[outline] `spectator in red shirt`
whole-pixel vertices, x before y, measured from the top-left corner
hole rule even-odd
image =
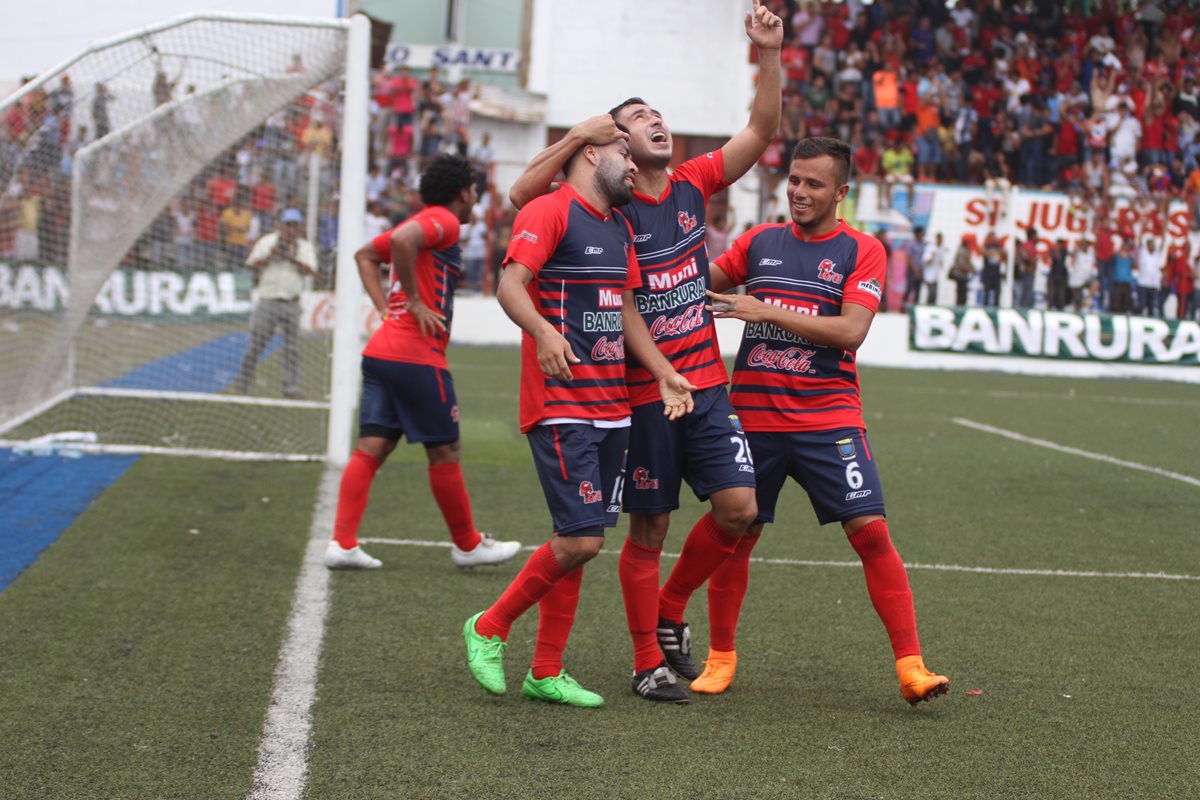
[[[196,214],[195,227],[195,253],[199,266],[212,269],[217,266],[220,253],[220,226],[219,222],[220,212],[211,200],[206,199],[199,202]]]
[[[390,107],[393,114],[393,123],[401,127],[413,124],[415,108],[415,95],[418,85],[417,80],[410,75],[408,67],[402,66],[388,82],[388,89],[391,103]]]
[[[875,205],[878,210],[882,192],[880,169],[880,152],[876,141],[869,140],[855,150],[853,158],[854,172],[858,182],[858,201],[861,205],[862,188],[865,183],[872,182],[875,187]]]

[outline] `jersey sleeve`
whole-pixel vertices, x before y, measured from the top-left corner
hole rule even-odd
[[[874,237],[860,234],[857,238],[859,248],[854,269],[849,275],[843,297],[843,303],[852,303],[866,307],[873,312],[877,312],[882,298],[886,273],[886,256],[882,244]]]
[[[741,285],[745,282],[748,272],[748,252],[755,233],[755,229],[742,234],[734,241],[730,249],[713,260],[710,264],[720,269],[732,282],[735,287]]]
[[[459,242],[461,226],[457,218],[447,209],[441,206],[431,206],[426,209],[426,213],[418,215],[412,219],[421,227],[424,237],[424,249],[443,250]]]
[[[399,226],[396,227],[376,236],[372,239],[372,243],[382,263],[391,264],[391,236]]]
[[[557,201],[557,192],[534,199],[519,211],[513,223],[513,232],[502,266],[515,262],[526,267],[535,275],[550,258],[561,240],[565,228],[564,207]]]
[[[724,159],[722,151],[718,149],[689,160],[680,165],[672,174],[672,181],[687,181],[699,188],[706,200],[713,194],[732,185],[724,180]]]

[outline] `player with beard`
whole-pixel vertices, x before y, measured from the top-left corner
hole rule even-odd
[[[627,378],[634,422],[627,461],[623,503],[630,516],[630,533],[621,554],[619,572],[634,652],[633,692],[649,700],[686,703],[687,695],[675,682],[668,668],[691,680],[692,692],[722,693],[732,682],[736,668],[735,631],[748,580],[749,558],[757,539],[747,535],[756,513],[754,465],[741,427],[724,388],[728,380],[704,293],[709,286],[705,212],[708,198],[748,172],[777,133],[781,113],[780,50],[783,34],[782,21],[756,0],[745,20],[746,34],[759,50],[759,79],[747,126],[719,149],[683,163],[671,173],[668,169],[674,149],[671,133],[661,114],[639,98],[630,98],[609,112],[612,119],[593,118],[572,129],[567,138],[538,155],[509,193],[518,206],[547,188],[566,156],[583,141],[608,141],[619,124],[629,128],[629,147],[638,169],[633,200],[620,209],[630,218],[643,283],[634,300],[661,353],[697,388],[694,413],[675,421],[662,413],[654,375],[636,352],[630,360]],[[685,479],[699,498],[711,502],[711,509],[692,528],[673,571],[660,591],[660,561],[672,511],[679,507],[679,491]],[[683,616],[691,594],[708,579],[711,646],[703,675],[691,656],[690,630]]]
[[[600,707],[603,697],[582,687],[563,669],[563,653],[576,615],[584,565],[603,548],[604,528],[616,524],[630,413],[625,377],[625,346],[653,371],[666,415],[675,419],[692,411],[691,385],[658,351],[633,303],[632,292],[642,283],[628,222],[614,207],[630,201],[636,168],[624,139],[607,145],[585,145],[566,163],[566,184],[526,205],[517,216],[497,296],[506,313],[523,330],[519,426],[527,436],[553,523],[553,537],[534,552],[516,578],[490,608],[469,618],[463,629],[470,671],[487,692],[506,693],[503,660],[512,623],[536,603],[540,610],[533,662],[521,689],[531,699],[580,707]]]
[[[912,594],[904,565],[890,539],[880,479],[863,423],[855,354],[867,334],[882,297],[886,261],[880,241],[851,228],[835,214],[848,189],[850,146],[836,139],[816,137],[800,140],[792,156],[786,191],[793,222],[759,225],[738,238],[730,250],[713,261],[711,304],[718,318],[736,318],[747,322],[734,369],[731,397],[747,431],[758,471],[757,514],[752,536],[773,520],[777,498],[789,475],[804,488],[820,523],[839,522],[862,562],[869,596],[889,635],[904,699],[913,704],[948,692],[949,678],[929,672],[922,661]],[[747,295],[723,293],[738,285],[746,285]]]
[[[360,436],[341,477],[333,540],[326,546],[325,565],[332,569],[376,569],[383,563],[364,552],[356,539],[374,476],[401,438],[426,446],[429,484],[453,540],[452,559],[459,568],[501,563],[513,558],[520,549],[519,541],[502,542],[476,529],[460,463],[459,417],[454,387],[445,356],[453,307],[453,295],[462,271],[459,241],[460,223],[467,220],[478,197],[471,168],[465,159],[443,155],[431,163],[420,179],[420,196],[427,206],[408,220],[364,245],[355,256],[365,289],[383,321],[362,352],[363,385],[359,414]],[[392,264],[388,288],[380,282],[381,265]]]

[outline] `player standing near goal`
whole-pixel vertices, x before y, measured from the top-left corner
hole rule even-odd
[[[718,318],[739,318],[747,323],[734,369],[731,398],[743,421],[756,460],[758,516],[751,535],[773,520],[777,498],[789,475],[805,489],[820,523],[840,522],[864,569],[869,596],[888,633],[904,698],[912,704],[946,693],[950,680],[926,670],[921,656],[913,600],[904,565],[890,540],[879,473],[865,434],[854,354],[866,336],[882,296],[886,261],[880,241],[853,229],[836,217],[837,205],[846,197],[851,148],[837,139],[815,137],[801,140],[792,155],[786,191],[793,223],[759,225],[738,238],[731,249],[714,261],[710,297]],[[741,283],[747,287],[748,295],[720,294]]]
[[[745,20],[746,34],[759,50],[759,79],[747,126],[717,151],[687,161],[672,173],[667,171],[673,152],[672,134],[659,113],[639,98],[628,99],[610,112],[611,120],[589,119],[534,159],[509,194],[517,206],[548,188],[564,159],[584,141],[610,141],[617,122],[630,130],[630,150],[638,169],[633,200],[620,209],[630,218],[643,285],[635,294],[636,304],[657,345],[676,369],[698,387],[693,415],[673,421],[663,416],[653,377],[636,357],[630,360],[628,379],[633,418],[623,503],[630,514],[630,534],[621,553],[619,572],[634,652],[633,692],[649,700],[686,703],[688,695],[676,684],[666,665],[691,681],[692,691],[717,694],[730,686],[736,668],[735,631],[748,580],[749,557],[758,538],[745,535],[756,514],[754,468],[742,430],[724,388],[727,378],[711,316],[704,307],[710,272],[704,245],[708,197],[740,178],[753,166],[777,132],[781,113],[780,56],[783,22],[756,0]],[[660,591],[660,561],[672,511],[678,508],[682,480],[713,507],[692,528],[676,566]],[[703,675],[691,656],[690,630],[683,616],[689,598],[710,576],[709,603],[712,642]]]
[[[625,348],[638,355],[655,374],[664,413],[674,418],[692,411],[691,386],[659,353],[632,301],[632,292],[641,282],[628,221],[612,207],[628,202],[637,170],[624,139],[605,145],[585,145],[565,164],[566,184],[526,205],[516,218],[497,295],[504,310],[522,330],[520,425],[528,440],[553,523],[554,536],[531,556],[519,574],[492,607],[469,618],[463,628],[469,667],[477,681],[492,694],[506,693],[503,660],[512,623],[535,604],[539,607],[538,631],[532,665],[521,692],[532,699],[583,707],[601,706],[604,698],[581,687],[563,668],[563,654],[577,610],[584,565],[604,546],[604,528],[613,526],[618,518],[621,478],[629,436],[630,410],[625,378]]]
[[[333,541],[326,547],[326,567],[372,569],[383,565],[358,546],[357,533],[374,475],[401,438],[426,446],[430,487],[453,539],[452,560],[461,567],[495,564],[511,559],[520,549],[520,542],[502,542],[476,529],[460,463],[459,417],[453,382],[445,358],[456,285],[462,274],[459,240],[460,224],[468,219],[478,196],[469,162],[459,157],[443,156],[435,159],[421,176],[419,192],[425,208],[389,232],[377,236],[354,254],[363,284],[383,322],[363,350],[363,385],[359,414],[360,437],[341,478]],[[381,265],[391,263],[388,289],[380,281]]]

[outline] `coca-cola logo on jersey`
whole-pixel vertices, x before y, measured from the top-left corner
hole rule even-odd
[[[649,329],[654,340],[658,340],[664,337],[684,334],[701,327],[704,322],[704,305],[701,303],[687,308],[684,313],[673,316],[661,315],[654,320]]]
[[[815,350],[792,347],[780,350],[772,349],[763,344],[759,344],[752,349],[747,358],[747,365],[751,367],[763,367],[804,374],[815,372],[811,363]]]
[[[606,360],[617,361],[624,361],[624,340],[623,335],[610,341],[606,335],[599,338],[592,349],[591,356],[593,361],[602,361]]]
[[[698,222],[696,215],[690,215],[685,211],[678,211],[678,223],[685,234],[690,232],[697,226]]]

